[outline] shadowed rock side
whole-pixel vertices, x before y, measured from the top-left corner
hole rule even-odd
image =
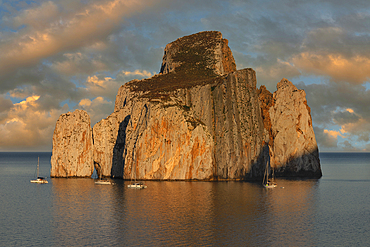
[[[312,120],[310,114],[310,109],[307,103],[304,90],[298,90],[292,83],[283,78],[277,85],[277,91],[273,93],[273,98],[268,111],[264,116],[269,117],[271,123],[268,129],[273,141],[269,143],[271,160],[271,165],[275,170],[275,175],[285,177],[321,177],[322,175],[319,158],[318,149],[312,125]]]
[[[75,110],[73,113],[69,112],[60,116],[56,124],[53,136],[53,145],[51,161],[51,177],[91,177],[94,169],[93,162],[93,148],[92,131],[90,125],[90,118],[86,112],[81,110]]]
[[[195,118],[206,124],[212,135],[215,145],[214,149],[214,154],[216,166],[215,175],[218,179],[249,179],[257,176],[262,175],[264,166],[258,158],[263,152],[263,146],[268,137],[267,132],[264,131],[260,109],[260,105],[256,88],[256,81],[255,72],[251,69],[244,69],[229,74],[214,84],[208,85],[202,88],[196,88],[192,89],[192,108]]]
[[[312,148],[317,147],[316,142],[305,145],[305,138],[313,135],[312,126],[306,126],[311,119],[303,94],[299,94],[293,102],[283,100],[290,91],[285,92],[283,84],[279,84],[277,93],[273,95],[264,89],[257,90],[255,70],[250,69],[236,70],[235,62],[227,42],[219,32],[202,32],[178,39],[166,46],[160,74],[148,79],[131,81],[122,86],[118,92],[113,113],[95,125],[93,129],[94,147],[90,147],[93,152],[93,162],[99,175],[106,177],[132,178],[152,180],[230,180],[241,179],[248,180],[262,178],[267,160],[279,168],[278,175],[287,175],[302,174],[301,171],[308,171],[317,169]],[[292,117],[284,117],[288,123],[280,121],[279,110]],[[292,126],[299,132],[294,135],[285,126]],[[294,145],[299,148],[293,151],[285,145]],[[295,141],[286,142],[287,138]],[[62,151],[67,146],[60,146]],[[288,107],[288,111],[280,107]],[[54,135],[56,139],[63,137]]]

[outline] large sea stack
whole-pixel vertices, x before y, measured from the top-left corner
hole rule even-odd
[[[93,146],[92,131],[90,125],[90,117],[85,111],[77,110],[71,113],[62,114],[57,121],[53,137],[53,150],[51,160],[51,177],[91,177],[94,169],[93,156]]]
[[[278,89],[273,95],[262,86],[258,91],[256,87],[256,75],[253,69],[236,70],[235,62],[227,40],[222,38],[221,32],[203,32],[180,38],[166,46],[160,73],[149,79],[129,81],[119,89],[116,99],[114,113],[94,125],[92,133],[85,131],[87,139],[93,139],[93,145],[82,144],[81,138],[72,138],[69,131],[60,132],[61,125],[57,123],[53,139],[53,153],[51,167],[53,177],[65,177],[72,173],[77,177],[84,177],[92,174],[91,164],[93,163],[98,174],[102,176],[129,179],[134,175],[137,179],[156,180],[249,180],[262,178],[267,161],[274,168],[278,176],[321,178],[321,172],[317,146],[312,126],[312,121],[303,90],[299,90],[290,82],[284,79],[278,85]],[[68,148],[84,146],[93,154],[88,161],[84,159],[73,160],[75,167],[85,166],[91,174],[64,171],[74,167],[63,163],[68,160],[59,158],[58,154],[69,153]],[[87,151],[81,148],[75,150],[73,156],[84,157]],[[70,118],[70,125],[76,126],[75,118]],[[64,117],[64,126],[68,125],[68,118]]]

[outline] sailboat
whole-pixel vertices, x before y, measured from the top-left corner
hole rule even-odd
[[[146,185],[141,182],[137,182],[136,179],[136,166],[134,170],[135,171],[134,174],[134,182],[132,182],[132,177],[131,180],[131,184],[128,185],[128,188],[140,189],[144,189],[147,188],[147,185]]]
[[[40,177],[39,174],[39,157],[38,157],[37,172],[37,179],[31,180],[29,181],[32,183],[39,183],[43,184],[44,183],[48,183],[48,180],[47,182],[46,177]]]
[[[102,179],[100,174],[100,179],[96,181],[95,180],[95,184],[102,185],[108,185],[112,184],[112,182],[106,179]]]
[[[271,180],[269,178],[269,162],[266,162],[266,166],[264,175],[263,180],[263,186],[266,188],[273,188],[277,187],[277,185],[275,181],[274,180],[274,169],[273,172]]]

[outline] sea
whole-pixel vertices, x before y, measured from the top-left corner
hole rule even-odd
[[[277,179],[278,188],[265,189],[259,182],[190,182],[146,181],[147,189],[141,190],[126,188],[130,181],[112,179],[113,185],[96,185],[93,178],[48,178],[49,184],[34,184],[29,181],[35,178],[38,156],[40,160],[40,175],[50,177],[50,163],[51,153],[27,153],[1,152],[0,160],[0,246],[370,246],[370,153],[320,153],[320,157],[323,175],[322,179]]]

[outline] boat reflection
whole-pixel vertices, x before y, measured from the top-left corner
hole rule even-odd
[[[314,238],[314,221],[317,180],[302,181],[278,180],[279,187],[272,190],[266,190],[258,183],[236,182],[161,182],[147,181],[148,188],[144,190],[133,190],[126,187],[129,182],[115,180],[115,186],[95,186],[92,179],[53,179],[53,187],[54,191],[53,204],[55,237],[64,241],[65,245],[93,245],[97,242],[109,245],[195,245],[245,245],[249,243],[253,245],[270,245],[274,244],[288,246],[302,243],[315,245]]]

